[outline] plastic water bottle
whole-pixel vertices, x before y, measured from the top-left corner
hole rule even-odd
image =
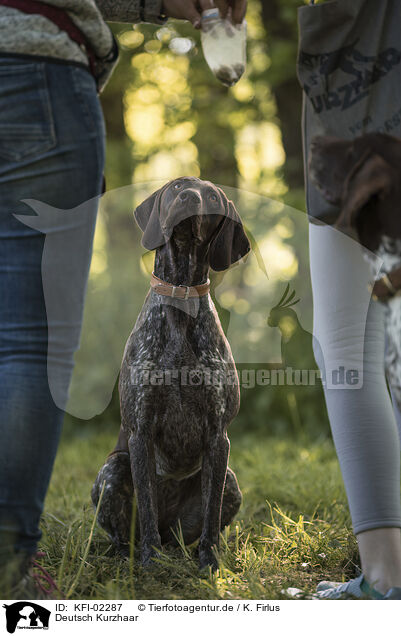
[[[221,18],[218,8],[203,11],[201,19],[201,39],[202,47],[205,59],[209,67],[218,80],[227,86],[233,86],[240,78],[244,72],[246,63],[246,23],[245,19],[240,25],[234,25],[228,17],[224,19]]]

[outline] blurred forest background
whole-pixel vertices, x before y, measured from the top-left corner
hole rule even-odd
[[[311,346],[312,312],[308,256],[307,219],[305,214],[301,133],[302,96],[296,75],[297,41],[297,10],[301,0],[249,0],[247,71],[235,87],[226,88],[213,77],[202,56],[199,34],[189,23],[171,20],[163,26],[148,25],[112,25],[121,49],[120,62],[101,98],[107,130],[106,180],[108,192],[103,199],[97,226],[82,339],[72,386],[68,422],[73,431],[85,435],[82,419],[117,430],[119,425],[118,396],[115,385],[124,345],[147,293],[153,257],[140,247],[141,234],[133,219],[133,207],[166,181],[184,175],[195,175],[221,185],[234,202],[257,249],[245,264],[212,281],[216,303],[234,353],[239,371],[286,366],[307,369],[315,367]],[[313,438],[328,435],[328,421],[320,382],[313,386],[247,386],[242,385],[241,410],[232,431],[264,431],[271,435],[304,433]],[[301,301],[290,310],[270,314],[288,285]]]
[[[312,350],[312,303],[308,251],[308,221],[305,213],[301,132],[302,97],[296,74],[297,48],[297,10],[303,0],[248,0],[248,67],[237,85],[227,89],[214,78],[202,57],[199,33],[190,24],[171,20],[165,25],[112,25],[121,49],[120,63],[101,97],[107,129],[106,194],[102,197],[97,223],[80,349],[77,353],[68,413],[42,520],[44,563],[68,598],[101,599],[261,599],[286,598],[285,589],[289,586],[312,591],[319,580],[345,580],[354,576],[358,555],[338,463],[331,438],[321,384],[302,386],[253,386],[251,371],[316,368]],[[120,423],[118,393],[116,386],[123,348],[147,294],[154,256],[141,248],[141,233],[132,216],[135,206],[169,179],[192,174],[220,185],[237,207],[254,248],[248,258],[222,275],[211,274],[212,295],[232,348],[241,380],[241,410],[228,430],[231,442],[230,465],[237,474],[244,498],[238,517],[220,537],[220,571],[200,577],[195,546],[163,549],[156,569],[144,570],[138,565],[134,545],[128,562],[114,553],[108,537],[94,522],[90,493],[94,478],[108,453],[113,449]],[[300,301],[289,308],[276,306],[287,290],[287,298]]]

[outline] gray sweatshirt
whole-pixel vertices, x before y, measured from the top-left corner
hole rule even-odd
[[[116,43],[106,21],[135,23],[140,21],[140,0],[46,0],[46,4],[52,5],[66,10],[69,16],[87,38],[96,56],[96,75],[99,91],[103,88],[109,78],[117,60],[118,52]],[[11,54],[34,55],[78,63],[88,66],[88,59],[84,50],[75,42],[71,40],[66,32],[62,31],[50,20],[42,15],[26,14],[13,8],[0,6],[0,53]],[[162,0],[145,0],[145,21],[162,24],[166,21],[160,16]]]

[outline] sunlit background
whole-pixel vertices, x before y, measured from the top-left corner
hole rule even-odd
[[[279,366],[283,363],[281,347],[285,324],[293,330],[312,331],[312,305],[308,265],[307,220],[304,210],[303,171],[300,127],[301,93],[296,76],[297,14],[298,1],[250,0],[248,14],[248,62],[245,74],[234,88],[226,88],[216,80],[203,59],[199,35],[188,22],[170,21],[162,27],[146,24],[113,26],[121,51],[120,63],[102,97],[107,133],[106,194],[102,201],[97,225],[82,338],[72,385],[69,412],[78,417],[87,419],[103,412],[111,400],[125,343],[143,303],[153,265],[153,254],[146,254],[140,245],[141,235],[132,214],[136,205],[166,181],[185,175],[194,175],[220,184],[235,203],[255,248],[247,261],[221,277],[212,279],[214,298],[239,368]],[[268,426],[273,429],[290,429],[302,426],[327,426],[320,387],[302,387],[296,392],[288,387],[243,389],[241,417],[246,426]],[[269,326],[266,319],[284,291],[288,282],[300,301],[280,325]],[[118,404],[115,394],[105,416],[118,421]],[[312,355],[301,348],[296,354],[299,368],[303,368]]]

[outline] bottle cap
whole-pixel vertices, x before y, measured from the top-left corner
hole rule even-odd
[[[207,9],[202,12],[201,19],[202,21],[206,21],[220,18],[219,10],[216,6],[216,8]]]

